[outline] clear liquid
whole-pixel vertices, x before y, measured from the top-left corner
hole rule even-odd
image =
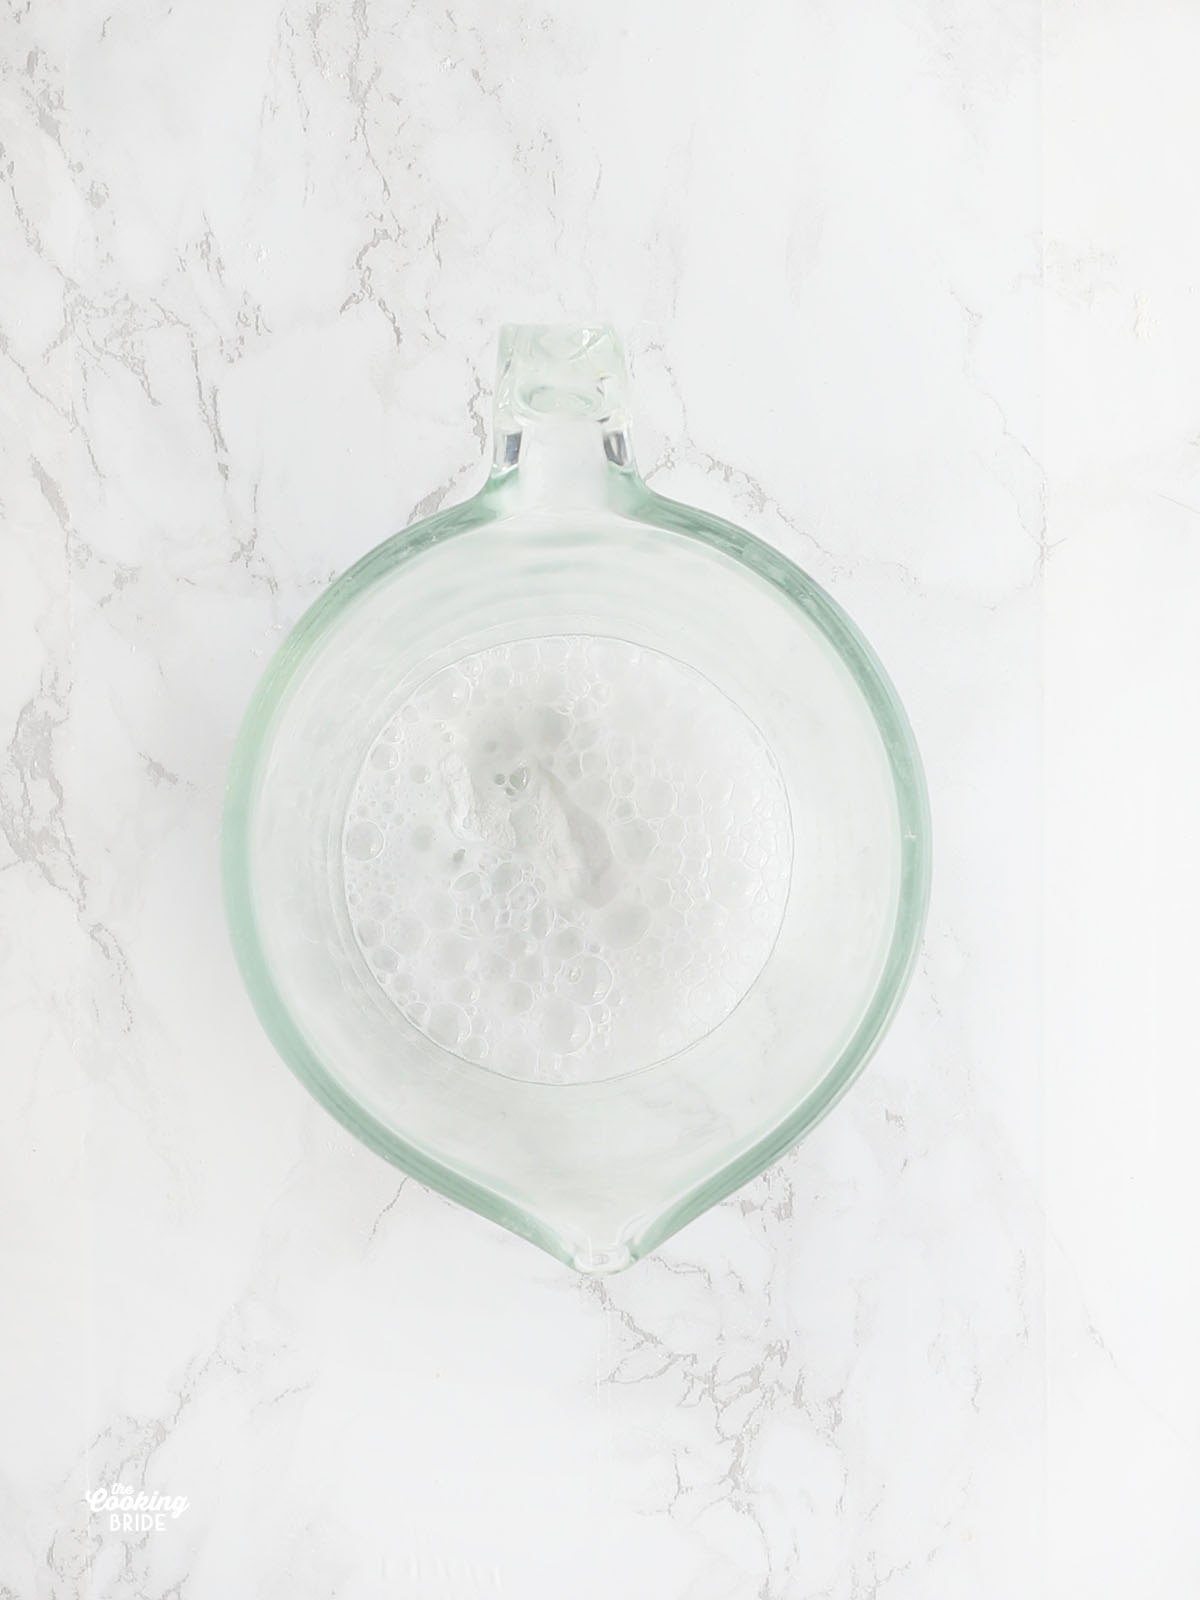
[[[442,1047],[511,1077],[568,1083],[606,1078],[660,1060],[700,1038],[728,1016],[762,970],[780,929],[790,879],[792,836],[786,795],[775,760],[751,721],[702,675],[663,654],[604,637],[558,636],[494,646],[464,658],[422,682],[368,751],[347,809],[343,839],[345,889],[355,938],[376,979],[409,1021]]]

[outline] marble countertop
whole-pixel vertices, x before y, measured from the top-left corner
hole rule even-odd
[[[1194,70],[1200,21],[1185,5],[818,5],[388,5],[379,0],[155,0],[62,7],[24,2],[0,18],[0,1061],[0,1284],[0,1598],[642,1600],[1000,1600],[1036,1595],[1173,1600],[1200,1591],[1200,1408],[1194,1040],[1200,480]],[[288,627],[336,573],[408,520],[470,493],[481,481],[497,324],[601,315],[624,329],[631,352],[638,456],[653,486],[743,523],[797,559],[853,614],[886,662],[910,711],[928,768],[936,833],[935,887],[923,959],[896,1026],[852,1095],[788,1158],[621,1276],[589,1281],[392,1171],[319,1110],[273,1054],[243,994],[224,931],[215,860],[225,765],[248,692]],[[112,1528],[108,1496],[155,1525]]]

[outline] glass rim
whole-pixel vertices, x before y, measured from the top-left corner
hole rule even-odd
[[[826,1073],[782,1120],[688,1192],[628,1244],[628,1261],[636,1260],[780,1158],[834,1107],[867,1066],[902,1001],[916,963],[929,900],[932,863],[928,790],[918,747],[904,707],[875,652],[842,607],[789,557],[733,522],[662,497],[636,478],[623,484],[621,512],[664,532],[687,537],[723,554],[781,593],[830,643],[863,695],[883,743],[895,791],[899,830],[900,872],[895,916],[885,964],[856,1029]],[[345,609],[374,584],[427,550],[505,516],[493,477],[477,495],[401,530],[360,559],[318,596],[286,636],[260,679],[241,722],[230,761],[221,826],[221,875],[226,916],[235,956],[252,1005],[277,1052],[307,1090],[361,1142],[417,1180],[527,1239],[569,1265],[575,1264],[569,1245],[543,1220],[412,1145],[359,1101],[309,1043],[280,992],[260,938],[252,891],[250,828],[254,805],[275,723],[298,676]],[[553,1083],[511,1079],[525,1092],[592,1093],[621,1084],[628,1073],[597,1082]],[[669,1057],[636,1070],[653,1073]],[[488,1070],[464,1059],[462,1069]]]

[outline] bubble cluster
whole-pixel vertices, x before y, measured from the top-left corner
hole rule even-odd
[[[412,1023],[445,1049],[512,1077],[563,1083],[601,1079],[661,1059],[701,1037],[730,1014],[763,967],[777,935],[787,897],[792,849],[789,812],[778,768],[753,723],[702,675],[661,653],[604,637],[558,636],[496,645],[438,671],[417,687],[371,746],[348,803],[343,832],[344,882],[355,940],[380,985]]]

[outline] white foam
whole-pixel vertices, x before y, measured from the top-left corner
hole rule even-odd
[[[775,761],[751,721],[702,675],[663,654],[603,637],[557,636],[499,645],[464,658],[424,680],[383,730],[367,754],[347,808],[343,837],[345,890],[356,939],[378,982],[410,1021],[438,1044],[512,1077],[580,1082],[606,1077],[661,1059],[701,1037],[730,1013],[760,972],[777,936],[788,891],[793,842],[785,793]]]

